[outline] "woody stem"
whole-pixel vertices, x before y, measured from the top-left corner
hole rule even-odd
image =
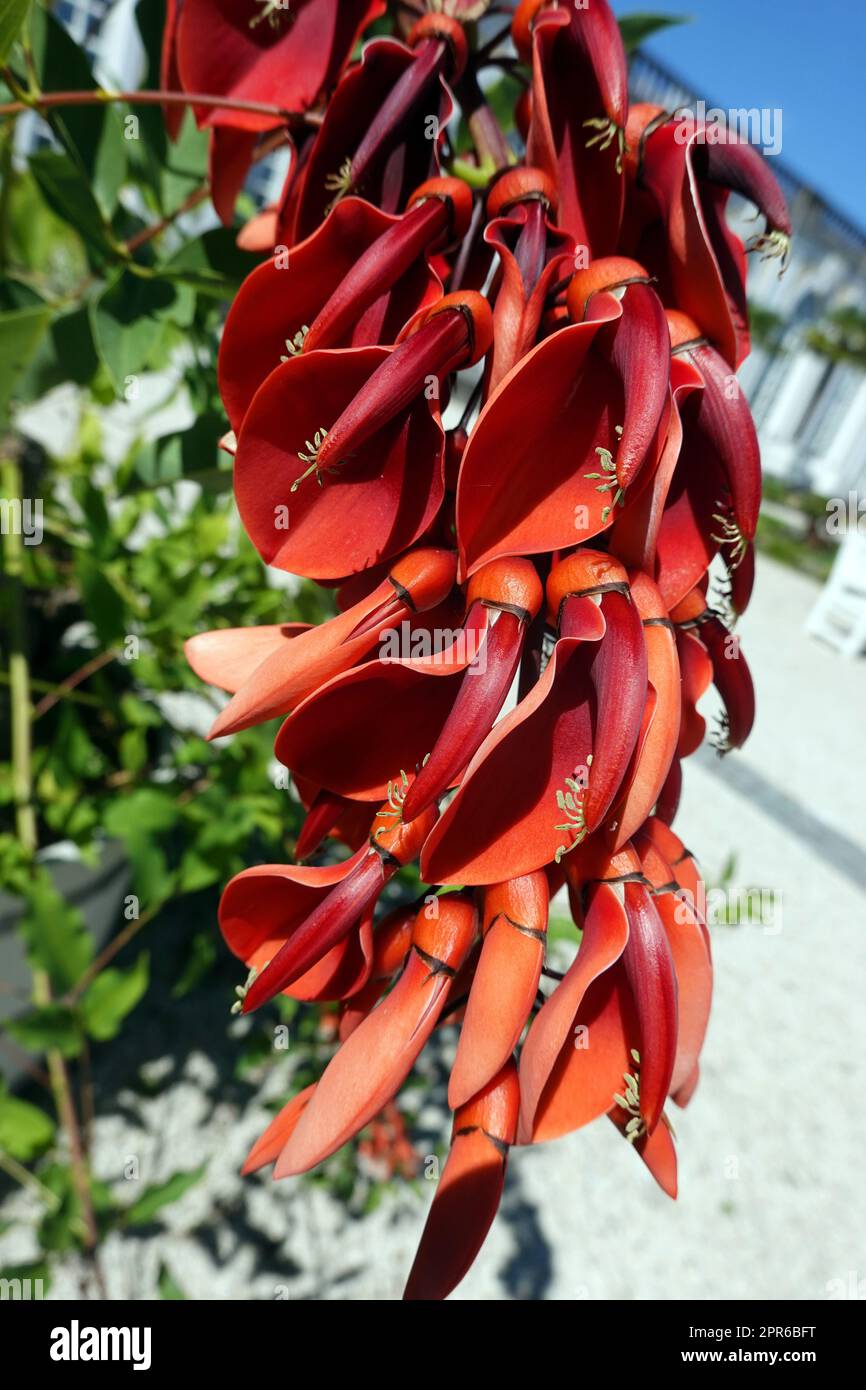
[[[272,117],[276,120],[302,122],[308,118],[303,113],[291,112],[271,104],[243,100],[219,95],[158,90],[146,90],[113,92],[101,89],[94,90],[42,93],[20,100],[0,104],[0,116],[16,115],[29,109],[41,111],[63,106],[102,105],[121,103],[132,105],[194,105]]]

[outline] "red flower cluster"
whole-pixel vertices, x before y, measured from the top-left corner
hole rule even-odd
[[[186,88],[267,97],[300,112],[333,88],[313,133],[297,146],[282,204],[263,222],[275,248],[242,286],[227,318],[219,365],[222,395],[236,441],[235,492],[243,525],[266,563],[336,589],[337,615],[325,623],[203,633],[187,644],[194,670],[231,694],[212,735],[286,715],[275,746],[308,811],[295,856],[306,862],[330,839],[348,845],[348,859],[251,867],[226,887],[219,918],[228,947],[251,968],[244,1012],[276,996],[340,1001],[339,1047],[322,1077],[282,1110],[249,1156],[247,1171],[275,1161],[278,1178],[324,1161],[390,1104],[435,1028],[461,1022],[449,1090],[454,1135],[405,1296],[443,1298],[467,1272],[496,1213],[510,1146],[551,1139],[607,1114],[669,1195],[676,1195],[676,1156],[665,1101],[685,1105],[696,1087],[713,977],[697,866],[670,825],[679,800],[681,760],[701,744],[706,728],[696,706],[711,681],[725,704],[720,748],[741,746],[755,714],[751,676],[728,625],[749,601],[761,484],[757,436],[734,374],[748,348],[744,247],[724,220],[731,192],[749,197],[767,220],[759,251],[786,256],[790,230],[783,198],[762,157],[748,145],[649,107],[628,108],[626,63],[618,28],[605,0],[579,6],[523,0],[511,31],[529,84],[516,112],[526,160],[511,166],[474,76],[484,57],[452,12],[482,12],[484,4],[439,5],[400,37],[375,37],[346,68],[353,39],[384,5],[294,0],[289,11],[244,0],[201,1],[185,0],[169,31],[168,60]],[[581,944],[564,978],[543,967],[549,899],[566,885]],[[376,916],[385,884],[414,859],[431,892],[416,905]],[[470,181],[442,173],[451,153],[444,127],[457,101],[479,139],[479,160],[450,164]],[[259,127],[214,109],[203,115],[216,133],[249,148]],[[442,428],[448,399],[467,403],[454,428]],[[723,572],[722,598],[709,597],[712,562]],[[501,164],[487,181],[481,155]]]

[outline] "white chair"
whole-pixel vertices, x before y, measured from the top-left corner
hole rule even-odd
[[[866,650],[866,536],[855,526],[848,528],[830,574],[806,622],[806,632],[827,642],[845,655],[854,658]]]

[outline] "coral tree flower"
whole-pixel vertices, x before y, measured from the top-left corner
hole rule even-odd
[[[528,696],[492,730],[471,761],[457,793],[424,846],[420,871],[427,882],[485,884],[532,872],[565,853],[599,826],[626,774],[638,735],[647,694],[647,656],[640,616],[632,602],[625,569],[604,553],[582,550],[553,569],[547,587],[549,608],[558,619],[560,636],[542,678]]]
[[[168,0],[161,69],[163,84],[167,88],[274,106],[287,113],[302,113],[313,105],[324,90],[336,81],[363,29],[385,11],[381,0],[270,0]],[[211,129],[209,174],[216,208],[224,222],[231,223],[235,200],[247,174],[260,134],[280,126],[282,117],[210,105],[195,109],[197,124]],[[173,139],[178,136],[184,109],[172,106],[165,116]]]
[[[614,857],[596,864],[575,862],[570,869],[584,932],[575,962],[534,1019],[521,1054],[521,1111],[518,1138],[525,1143],[553,1139],[607,1113],[620,1122],[625,1135],[652,1169],[656,1156],[646,1153],[660,1124],[667,1129],[662,1116],[676,1065],[678,1030],[678,983],[668,935],[634,847],[629,846]],[[657,1148],[670,1149],[669,1131],[656,1141]]]
[[[218,362],[240,522],[265,563],[333,590],[335,614],[323,621],[198,633],[185,647],[194,671],[230,696],[210,731],[214,739],[280,716],[275,748],[305,812],[290,862],[252,865],[226,885],[218,917],[227,946],[247,970],[234,1011],[257,1011],[282,993],[324,1010],[334,1051],[316,1082],[300,1087],[252,1147],[243,1171],[304,1174],[352,1141],[360,1163],[390,1176],[410,1176],[418,1165],[398,1095],[434,1032],[450,1068],[451,1143],[404,1290],[406,1300],[446,1299],[476,1258],[496,1214],[512,1148],[549,1141],[605,1117],[671,1198],[678,1194],[677,1156],[668,1111],[696,1095],[714,982],[705,892],[697,863],[674,828],[689,759],[708,737],[705,697],[713,685],[723,713],[710,737],[721,754],[742,746],[755,720],[755,688],[734,627],[752,595],[761,483],[758,437],[735,373],[749,348],[745,279],[748,250],[787,261],[791,219],[761,153],[710,123],[628,103],[625,53],[609,3],[521,0],[511,28],[527,84],[504,131],[478,79],[498,41],[480,43],[475,19],[497,9],[481,0],[387,8],[379,3],[187,1],[168,5],[162,75],[166,86],[278,106],[275,116],[211,107],[194,113],[210,129],[213,204],[227,220],[251,159],[278,141],[292,145],[284,195],[239,232],[239,245],[265,254],[230,306]],[[566,897],[576,932],[560,971],[547,962],[550,903]],[[731,193],[750,199],[765,229],[746,247],[725,220]],[[360,53],[353,47],[375,17],[384,21]],[[459,104],[461,145],[446,127]]]
[[[646,222],[635,254],[648,262],[667,288],[666,303],[691,317],[733,370],[741,364],[749,350],[745,246],[727,224],[724,213],[732,191],[751,201],[766,220],[765,231],[754,238],[749,249],[781,260],[783,269],[790,251],[791,225],[785,199],[768,163],[754,147],[722,128],[712,127],[680,114],[672,121],[653,108],[642,108],[629,128],[629,140],[639,151],[639,162],[634,166],[641,188],[652,196],[652,215],[648,216],[649,202],[641,203]],[[654,233],[659,216],[664,221],[664,236]]]
[[[300,353],[276,368],[257,392],[245,416],[238,443],[235,467],[235,495],[245,528],[266,562],[317,579],[337,579],[365,569],[402,551],[420,537],[436,517],[444,495],[444,438],[438,407],[441,380],[454,370],[471,365],[487,352],[492,334],[492,314],[485,298],[469,291],[449,295],[414,317],[395,348],[370,347]]]
[[[626,491],[660,446],[662,418],[667,405],[670,345],[661,304],[650,285],[631,274],[620,301],[607,288],[595,294],[576,277],[569,290],[569,309],[574,321],[548,337],[519,361],[490,397],[470,437],[461,465],[457,501],[457,522],[462,562],[467,573],[490,560],[510,553],[543,553],[588,540],[609,526],[626,500]],[[489,507],[490,488],[498,488],[498,506]]]
[[[420,549],[403,557],[392,568],[387,578],[356,603],[317,628],[299,624],[273,625],[250,630],[232,629],[206,633],[189,639],[184,650],[192,667],[202,678],[231,692],[233,697],[212,726],[209,737],[218,737],[286,713],[307,694],[335,674],[351,666],[377,644],[381,630],[411,614],[436,606],[449,594],[456,572],[456,557],[450,552],[433,549]]]
[[[299,706],[282,727],[275,745],[276,756],[296,774],[351,799],[370,800],[383,798],[398,769],[420,769],[401,797],[401,818],[408,823],[436,802],[457,780],[485,736],[505,701],[520,659],[526,626],[539,609],[543,595],[536,572],[527,560],[508,563],[498,562],[474,576],[467,593],[468,609],[464,626],[447,634],[454,639],[442,650],[417,658],[386,655],[353,668],[321,686]],[[392,628],[379,652],[384,652],[388,637],[398,635]]]
[[[439,172],[439,134],[449,121],[454,106],[445,79],[459,76],[466,61],[466,39],[460,23],[444,14],[422,16],[410,33],[407,46],[389,39],[375,39],[366,46],[360,63],[343,75],[308,158],[296,200],[286,200],[280,214],[280,229],[290,241],[309,235],[336,201],[349,193],[357,193],[389,212],[401,211],[413,188]]]
[[[572,237],[558,229],[552,220],[556,210],[556,186],[543,171],[524,166],[510,170],[495,182],[488,198],[488,222],[484,238],[499,253],[499,276],[494,305],[494,335],[487,389],[492,390],[536,343],[547,303],[559,277],[566,276],[573,267],[574,243]]]
[[[477,915],[470,894],[449,894],[438,901],[438,913],[429,916],[423,908],[415,921],[405,966],[393,989],[350,1035],[324,1072],[314,1094],[277,1161],[276,1177],[302,1172],[322,1161],[367,1123],[399,1089],[437,1023],[451,991],[455,978],[477,935]]]
[[[233,429],[239,431],[251,399],[270,373],[286,358],[320,349],[393,344],[416,313],[441,298],[441,285],[429,258],[439,244],[465,235],[471,213],[471,197],[466,185],[455,179],[430,180],[414,192],[407,213],[395,218],[354,197],[341,201],[313,234],[289,252],[277,251],[246,278],[228,314],[220,348],[218,385]]]
[[[625,194],[623,163],[628,106],[626,59],[617,23],[607,0],[594,0],[587,6],[551,5],[544,0],[522,0],[514,17],[513,34],[520,56],[532,62],[532,107],[527,139],[527,158],[549,175],[559,190],[559,224],[595,258],[611,254],[616,248]]]
[[[220,926],[229,947],[257,972],[242,1000],[243,1013],[254,1009],[296,983],[345,940],[376,901],[386,883],[403,864],[411,862],[437,815],[433,809],[410,827],[387,827],[390,806],[386,803],[379,814],[387,821],[354,856],[338,865],[325,868],[306,866],[263,866],[242,872],[226,888],[220,906]],[[369,956],[369,939],[361,945],[366,960]],[[351,982],[357,989],[366,981],[366,975]],[[348,985],[342,993],[349,994],[354,990]]]

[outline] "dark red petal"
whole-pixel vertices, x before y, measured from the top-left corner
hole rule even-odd
[[[601,472],[596,448],[608,449],[615,458],[618,442],[615,427],[623,423],[625,406],[619,377],[603,356],[589,351],[602,323],[598,320],[567,326],[532,350],[506,377],[488,401],[470,437],[462,462],[457,497],[457,529],[464,569],[469,575],[488,561],[505,555],[530,554],[570,547],[599,533],[613,516],[602,521],[602,512],[612,504],[611,492],[599,492],[599,478],[589,479],[585,474]],[[611,296],[601,296],[609,322],[619,318],[622,310]]]
[[[623,955],[623,963],[635,1004],[640,1034],[640,1111],[651,1134],[659,1122],[669,1090],[676,1056],[677,1034],[677,984],[669,943],[652,897],[643,883],[627,882],[624,886],[626,912],[629,925],[629,937]]]
[[[750,671],[740,646],[739,638],[728,631],[718,618],[711,616],[699,626],[698,633],[709,654],[713,671],[713,681],[722,699],[725,711],[725,720],[720,743],[720,752],[742,747],[753,727],[755,715],[755,691]]]
[[[521,618],[511,612],[500,612],[487,633],[477,657],[467,668],[460,679],[459,689],[453,696],[447,718],[431,746],[432,752],[410,787],[404,803],[404,820],[410,821],[452,786],[475,753],[497,718],[511,686],[521,653],[524,624]]]
[[[413,266],[390,265],[378,251],[390,230],[401,228],[398,221],[356,198],[345,198],[313,235],[287,253],[283,247],[246,277],[228,312],[219,352],[219,382],[221,395],[233,429],[237,432],[256,390],[290,352],[288,346],[305,327],[317,326],[319,346],[342,347],[393,343],[408,318],[423,304],[433,301],[439,282],[422,259]],[[357,266],[363,268],[369,255],[375,252],[375,261],[359,290],[357,278],[348,313],[333,301]],[[331,305],[327,320],[318,326],[323,309]],[[382,283],[372,272],[390,271]],[[315,346],[315,338],[304,346],[308,352]],[[368,313],[375,306],[375,327]],[[405,279],[390,293],[402,274]]]
[[[208,173],[212,199],[215,211],[224,225],[231,226],[234,216],[235,203],[245,181],[251,165],[257,139],[256,133],[225,126],[212,129],[209,140]]]
[[[184,0],[180,6],[177,33],[177,61],[184,90],[276,105],[286,111],[299,112],[312,105],[323,88],[336,78],[362,29],[385,11],[381,0],[292,0],[291,9],[275,10],[276,24],[269,24],[263,5],[259,10],[246,0]],[[253,131],[268,129],[280,123],[278,118],[208,107],[197,114],[201,124],[225,124]]]
[[[297,773],[349,798],[373,800],[384,798],[389,782],[403,770],[409,775],[436,744],[464,678],[465,664],[450,672],[444,664],[439,675],[426,674],[407,662],[377,660],[348,671],[320,687],[297,708],[280,730],[275,745],[276,758]]]
[[[601,601],[607,628],[603,640],[592,644],[565,637],[558,642],[542,678],[516,708],[496,725],[473,759],[456,796],[433,831],[422,852],[421,871],[427,882],[492,883],[537,870],[574,842],[557,799],[582,767],[590,770],[582,807],[589,832],[601,822],[626,773],[640,727],[646,692],[646,652],[639,615],[627,598],[618,592],[608,592]]]
[[[624,402],[623,429],[616,455],[617,479],[623,489],[629,486],[647,460],[660,452],[661,440],[657,440],[658,431],[666,424],[665,409],[668,401],[670,374],[670,334],[662,305],[654,290],[647,285],[635,284],[626,289],[622,303],[622,317],[599,336],[599,348],[609,352],[611,363],[621,379]]]
[[[761,498],[761,470],[759,445],[750,409],[737,379],[718,353],[709,344],[693,349],[692,356],[705,381],[705,390],[694,398],[697,406],[694,427],[698,437],[700,451],[705,456],[710,454],[716,459],[725,477],[736,522],[743,537],[749,541],[754,540]]]
[[[251,1012],[293,984],[347,936],[353,925],[375,901],[384,885],[393,874],[398,866],[387,864],[375,849],[359,850],[354,866],[330,890],[298,925],[249,987],[243,1002],[243,1012]]]
[[[345,73],[329,103],[325,119],[312,147],[294,212],[294,240],[308,236],[318,226],[335,198],[335,180],[356,152],[362,136],[382,106],[384,98],[414,61],[414,55],[402,44],[386,37],[369,41],[358,64]],[[370,172],[363,188],[357,190],[369,201],[391,213],[401,210],[414,189],[438,170],[439,140],[428,138],[427,116],[436,117],[443,133],[451,114],[453,101],[442,83],[425,111],[415,114],[382,166]]]
[[[293,932],[340,881],[363,861],[368,849],[365,845],[353,858],[340,864],[318,867],[283,865],[262,865],[244,871],[233,878],[223,892],[219,909],[219,925],[229,949],[249,966],[259,968],[274,957]]]
[[[535,23],[533,53],[532,112],[527,141],[527,160],[552,176],[559,190],[558,223],[594,258],[615,252],[622,215],[625,185],[622,169],[619,132],[624,132],[627,115],[627,78],[624,54],[616,23],[605,0],[594,0],[591,6],[569,12],[566,8],[542,11]],[[610,122],[610,131],[586,122]]]

